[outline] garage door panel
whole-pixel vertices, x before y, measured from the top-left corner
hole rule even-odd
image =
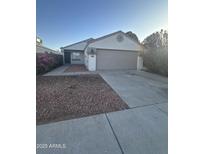
[[[97,53],[97,70],[114,70],[131,69],[136,69],[137,67],[137,59],[138,53],[134,51],[130,51],[106,50],[99,50],[98,48]]]

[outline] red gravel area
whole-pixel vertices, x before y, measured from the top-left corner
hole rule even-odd
[[[75,118],[97,114],[102,113],[121,110],[129,108],[128,106],[112,89],[101,77],[100,75],[81,75],[77,76],[37,76],[36,97],[37,108],[36,111],[37,124],[49,123],[50,122],[63,120]]]
[[[84,72],[88,71],[85,66],[86,65],[71,65],[69,66],[68,66],[67,70],[66,68],[64,72]]]

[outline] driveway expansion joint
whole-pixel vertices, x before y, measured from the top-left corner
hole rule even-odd
[[[167,113],[158,107],[157,107],[155,103],[154,105],[156,108],[167,116]],[[162,104],[162,103],[161,102],[161,104]]]
[[[154,104],[141,105],[142,106],[129,107],[130,108],[126,110],[137,108],[140,108],[150,106],[154,106],[158,104],[168,104],[166,103],[152,103]],[[157,106],[157,108],[158,108],[158,107]],[[163,112],[164,112],[164,111],[163,110]]]
[[[122,154],[124,154],[124,152],[117,137],[116,133],[115,133],[110,121],[109,120],[108,115],[107,117],[107,113],[105,113],[106,118],[110,127],[115,138],[117,142]]]

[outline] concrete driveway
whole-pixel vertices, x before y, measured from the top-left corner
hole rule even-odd
[[[112,112],[93,116],[70,120],[37,126],[37,154],[54,154],[56,153],[63,154],[67,153],[72,154],[77,154],[81,153],[86,154],[94,154],[98,153],[103,154],[168,154],[168,122],[167,87],[167,78],[145,72],[129,71],[117,71],[115,72],[99,72],[100,74],[108,83],[122,98],[129,105],[130,109],[116,112]]]
[[[100,74],[104,79],[120,96],[129,106],[131,108],[149,105],[167,103],[168,101],[168,82],[167,78],[157,75],[150,73],[137,71],[133,70],[128,70],[130,71],[101,71]],[[164,111],[167,111],[166,106],[168,105],[156,105],[161,109]]]

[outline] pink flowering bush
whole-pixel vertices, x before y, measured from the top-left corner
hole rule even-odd
[[[45,73],[52,70],[53,69],[57,67],[62,65],[63,63],[63,56],[61,55],[59,55],[51,53],[37,53],[36,56],[36,73],[37,75]]]

